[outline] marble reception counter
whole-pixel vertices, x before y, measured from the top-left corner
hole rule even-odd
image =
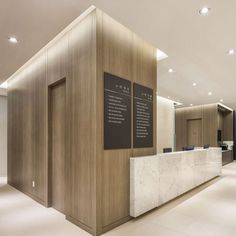
[[[159,154],[152,156],[147,156],[132,158],[130,158],[130,214],[132,217],[136,217],[175,198],[188,191],[221,174],[222,164],[222,153],[221,148],[210,148],[208,149],[199,149],[191,151],[175,152],[171,153]]]

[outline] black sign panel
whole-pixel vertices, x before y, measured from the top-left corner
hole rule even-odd
[[[112,149],[131,148],[131,82],[127,80],[118,77],[104,72],[104,149]]]
[[[153,90],[149,88],[134,83],[133,88],[133,92],[134,96],[133,101],[133,107],[134,111],[133,118],[133,131],[134,139],[133,137],[134,144],[134,148],[154,147],[153,146]]]

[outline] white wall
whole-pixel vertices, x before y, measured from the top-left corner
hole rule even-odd
[[[2,95],[3,94],[1,90],[0,91],[0,176],[6,176],[7,174],[7,97]]]
[[[171,147],[173,151],[174,146],[174,142],[175,124],[175,111],[174,107],[173,102],[168,99],[162,98],[164,97],[157,96],[157,153],[161,153],[163,152],[163,148]]]

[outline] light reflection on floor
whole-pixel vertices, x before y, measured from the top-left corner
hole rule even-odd
[[[104,234],[107,236],[193,236],[236,236],[236,162],[235,162],[224,167],[222,177],[214,180],[156,210],[137,219],[122,225]],[[6,184],[6,178],[0,178],[0,236],[85,236],[90,235],[78,227],[68,222],[62,214],[51,208],[46,208],[37,203],[32,199]]]

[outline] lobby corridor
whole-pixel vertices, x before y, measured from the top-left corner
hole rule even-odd
[[[165,205],[135,220],[133,220],[105,234],[108,236],[167,236],[236,236],[236,162],[224,166],[221,177],[213,180],[204,185]],[[89,234],[78,227],[65,220],[63,215],[52,208],[47,209],[20,192],[6,184],[6,178],[1,178],[0,187],[0,236],[84,236]]]

